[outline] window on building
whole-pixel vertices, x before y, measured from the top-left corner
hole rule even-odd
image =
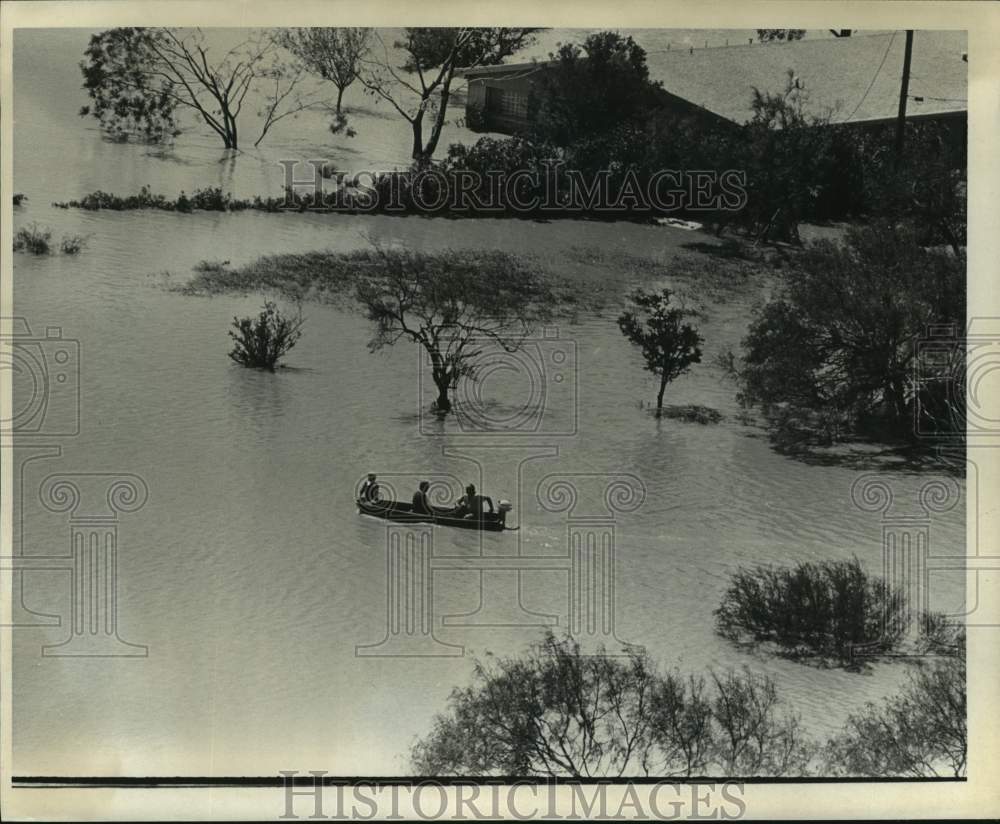
[[[526,120],[528,115],[527,106],[527,95],[505,89],[491,88],[490,93],[489,108],[498,116],[522,120]]]

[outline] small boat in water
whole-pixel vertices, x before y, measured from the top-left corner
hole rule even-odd
[[[437,525],[497,532],[507,529],[505,522],[506,515],[513,507],[506,501],[500,501],[496,512],[484,512],[481,518],[457,516],[454,510],[432,507],[431,514],[414,512],[411,503],[390,500],[366,501],[358,498],[356,502],[361,514],[396,522],[409,523],[428,523]]]

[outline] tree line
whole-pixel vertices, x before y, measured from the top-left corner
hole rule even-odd
[[[800,776],[962,776],[965,770],[967,745],[964,650],[917,664],[900,693],[851,714],[842,730],[821,744],[806,735],[799,717],[787,707],[771,677],[745,669],[709,672],[702,676],[660,671],[645,652],[630,647],[617,656],[602,649],[586,654],[578,642],[549,634],[522,655],[477,661],[471,685],[453,689],[445,710],[434,717],[430,731],[416,741],[411,751],[411,766],[418,775],[513,776],[561,776],[581,779],[650,776],[658,778]]]

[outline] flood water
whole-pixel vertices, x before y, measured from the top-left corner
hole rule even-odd
[[[25,464],[23,552],[43,556],[67,551],[67,517],[39,505],[38,486],[52,473],[133,473],[146,481],[150,500],[119,523],[118,620],[122,639],[149,647],[147,659],[42,657],[39,647],[67,638],[67,625],[15,631],[14,774],[265,775],[287,768],[367,775],[406,773],[406,753],[456,686],[469,683],[475,655],[515,653],[544,632],[532,615],[551,614],[567,622],[567,575],[558,569],[523,574],[519,612],[512,575],[443,570],[434,575],[435,636],[466,651],[461,657],[358,657],[355,647],[380,641],[386,628],[386,526],[357,515],[351,493],[366,471],[384,473],[409,494],[418,476],[450,474],[517,503],[518,533],[479,534],[434,529],[435,556],[565,553],[566,515],[545,511],[534,489],[550,472],[637,476],[647,489],[642,507],[615,516],[616,637],[645,647],[662,666],[688,672],[745,665],[774,677],[784,698],[817,737],[831,733],[852,710],[895,690],[905,677],[905,664],[879,664],[866,675],[824,670],[736,650],[714,633],[712,612],[738,566],[858,557],[873,571],[881,570],[881,516],[855,508],[849,494],[861,468],[806,463],[776,454],[760,430],[738,423],[734,391],[714,363],[715,354],[739,343],[753,295],[707,309],[704,362],[668,388],[668,403],[715,406],[727,417],[717,427],[653,419],[639,408],[656,390],[610,314],[559,326],[558,340],[572,356],[542,431],[531,437],[478,439],[419,418],[418,351],[405,343],[373,356],[366,347],[371,331],[365,319],[328,305],[306,305],[305,335],[276,375],[242,370],[227,359],[229,321],[258,310],[262,296],[201,298],[172,292],[202,259],[247,263],[264,254],[362,246],[366,235],[429,249],[461,245],[533,252],[572,274],[579,248],[661,257],[702,235],[658,227],[588,223],[254,214],[85,213],[49,205],[99,189],[127,195],[146,185],[169,196],[212,184],[241,195],[280,190],[279,158],[329,157],[340,163],[405,164],[407,130],[383,108],[359,118],[358,137],[331,139],[319,118],[279,125],[260,149],[226,161],[208,135],[185,134],[170,152],[103,142],[91,122],[75,116],[84,99],[77,68],[87,32],[19,33],[15,40],[15,189],[30,198],[15,214],[15,228],[36,220],[60,235],[87,234],[89,244],[77,257],[14,255],[14,313],[28,321],[36,338],[53,326],[80,346],[80,433],[72,438],[22,438],[25,452],[55,442],[63,454]],[[25,603],[38,613],[65,614],[68,574],[25,572]],[[528,377],[499,374],[482,387],[490,415],[517,411]],[[963,553],[964,505],[932,519],[933,551]],[[919,514],[917,495],[928,475],[885,471],[902,514]],[[938,610],[961,607],[963,580],[937,574],[930,600]],[[587,487],[575,515],[604,515],[599,494]],[[451,125],[444,142],[470,137]],[[351,97],[347,104],[373,108],[372,101]]]

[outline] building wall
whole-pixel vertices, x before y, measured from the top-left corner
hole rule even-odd
[[[532,85],[531,77],[519,72],[513,76],[491,76],[476,78],[469,81],[466,105],[466,123],[474,131],[488,131],[514,134],[523,130],[528,126],[527,105]],[[515,107],[521,110],[517,112],[511,110],[513,101],[520,103]]]

